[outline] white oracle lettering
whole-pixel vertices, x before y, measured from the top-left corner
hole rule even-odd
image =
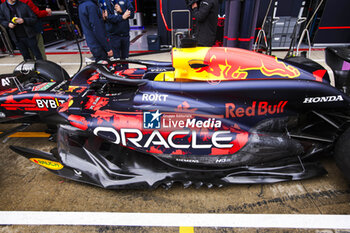
[[[111,140],[112,143],[119,144],[120,142],[120,137],[118,133],[114,128],[106,127],[96,127],[93,132],[96,136],[100,136],[97,134],[100,132],[109,132],[113,134],[114,134],[114,135],[116,139],[113,141]]]
[[[1,78],[2,86],[10,86],[10,82],[11,83],[9,79],[10,78],[3,78],[2,80]]]
[[[177,135],[186,135],[190,133],[190,130],[181,130],[177,131],[174,131],[169,134],[168,138],[168,142],[171,147],[181,149],[186,149],[190,147],[190,145],[184,145],[186,144],[182,145],[176,144],[173,142],[173,137]]]
[[[66,102],[65,100],[58,100],[59,103],[62,104]]]
[[[218,135],[223,134],[230,134],[230,131],[217,131],[213,134],[212,138],[212,142],[215,147],[220,148],[229,148],[233,147],[233,144],[221,144],[218,142],[226,141],[227,143],[227,141],[231,142],[232,141],[232,137],[221,137]]]
[[[210,144],[197,144],[197,135],[196,131],[192,131],[192,148],[197,149],[203,149],[210,148],[213,146]]]
[[[209,144],[197,144],[197,132],[189,130],[180,130],[171,132],[166,140],[158,130],[154,130],[149,136],[146,141],[144,145],[140,144],[145,136],[140,129],[121,129],[119,134],[116,129],[109,127],[96,127],[93,131],[94,135],[101,137],[110,141],[116,144],[121,144],[126,147],[128,142],[137,148],[148,148],[153,145],[156,146],[162,146],[165,148],[184,149],[188,149],[191,147],[194,149],[206,149],[214,147],[219,148],[229,148],[233,147],[232,141],[232,136],[224,136],[224,134],[231,134],[231,131],[218,131],[214,132]],[[174,138],[178,135],[192,135],[192,140],[190,144],[182,143],[174,143]],[[109,135],[112,134],[113,136]]]
[[[137,147],[143,147],[138,143],[142,138],[142,134],[140,130],[136,129],[122,129],[120,130],[121,134],[122,145],[125,146],[127,145],[127,140],[133,144]],[[131,137],[126,138],[126,134],[129,134],[127,133],[133,134],[137,134],[137,137],[135,138],[129,138]]]
[[[164,146],[166,148],[170,148],[169,146],[158,130],[154,130],[156,131],[153,131],[149,138],[147,140],[144,146],[146,148],[148,148],[152,142],[153,146],[154,145]],[[160,141],[153,141],[153,140],[155,136],[157,136],[159,140]]]
[[[169,95],[163,94],[143,94],[142,97],[142,101],[166,101],[168,96]]]

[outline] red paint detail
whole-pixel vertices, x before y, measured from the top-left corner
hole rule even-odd
[[[109,101],[109,98],[104,97],[92,96],[88,96],[89,100],[87,102],[85,106],[85,109],[87,109],[91,110],[96,111],[103,107],[107,105]]]
[[[135,0],[135,9],[134,13],[137,13],[138,9],[137,0]]]
[[[198,110],[196,109],[198,108],[191,108],[193,109],[189,108],[192,107],[187,103],[189,102],[185,101],[182,104],[178,105],[178,106],[175,110],[175,112],[193,113]]]
[[[157,147],[151,146],[149,150],[149,153],[159,154],[163,154],[163,151],[159,149],[155,148]]]
[[[173,150],[172,154],[177,155],[183,155],[187,154],[183,151],[179,149],[174,151]]]
[[[69,103],[70,99],[68,99],[68,101],[60,105],[60,107],[58,109],[59,112],[64,112],[68,110],[69,108]]]
[[[325,30],[330,29],[350,29],[350,26],[331,26],[329,27],[319,27],[320,31],[321,30],[327,29]]]
[[[89,85],[94,81],[99,79],[99,74],[98,73],[90,77],[87,81],[87,82]]]
[[[316,81],[321,82],[323,81],[323,78],[327,71],[324,69],[320,69],[322,70],[317,70],[313,72],[313,76],[315,77]]]
[[[213,148],[211,150],[211,155],[224,155],[233,154],[240,150],[248,141],[249,137],[249,133],[240,129],[237,125],[234,126],[229,128],[231,133],[236,133],[236,138],[229,144],[233,144],[233,146],[232,147],[227,149]]]
[[[70,120],[71,125],[85,131],[88,127],[88,123],[85,117],[80,116],[76,115],[70,115],[68,118],[69,122]]]
[[[3,95],[12,93],[18,90],[17,88],[15,88],[6,90],[0,92],[0,95]]]
[[[51,96],[40,96],[38,93],[34,95],[32,99],[23,99],[19,101],[14,100],[13,95],[8,96],[3,104],[0,105],[4,107],[5,107],[6,110],[13,110],[32,111],[49,111],[49,109],[45,107],[43,108],[41,108],[37,107],[36,100],[36,99],[40,99],[51,100],[55,98]]]
[[[200,130],[200,136],[202,137],[203,141],[209,141],[211,137],[211,136],[208,129],[203,128],[203,129]]]
[[[81,93],[88,88],[86,87],[80,87],[77,91],[76,89],[76,93]]]
[[[97,124],[102,124],[104,120],[105,121],[110,122],[112,117],[116,114],[106,111],[96,111],[96,113],[91,115],[93,118],[97,118],[98,120],[97,119]]]

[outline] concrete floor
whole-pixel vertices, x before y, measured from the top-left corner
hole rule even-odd
[[[349,186],[336,166],[332,158],[325,158],[321,160],[329,175],[309,180],[261,185],[233,185],[228,187],[208,189],[204,188],[196,189],[192,187],[185,189],[181,185],[176,185],[169,190],[159,189],[151,191],[135,190],[106,190],[96,187],[79,183],[56,176],[45,169],[16,154],[8,149],[8,145],[18,145],[48,151],[55,146],[55,143],[48,142],[46,138],[11,138],[8,142],[0,144],[1,157],[0,164],[0,211],[77,211],[110,212],[170,213],[217,213],[300,214],[350,214],[350,190]],[[100,226],[0,226],[0,232],[157,232],[182,232],[178,227],[122,227]],[[194,228],[194,232],[350,232],[350,230],[338,230],[272,229],[217,228]],[[49,55],[48,59],[62,65],[71,74],[75,74],[79,61],[78,55],[61,55],[57,56]],[[22,59],[21,55],[13,57],[5,57],[0,59],[1,73],[9,73]],[[170,53],[137,57],[143,59],[170,60]],[[33,125],[25,131],[43,131],[43,125]],[[11,125],[0,125],[0,131],[8,129]],[[317,52],[315,59],[322,60],[322,52]]]

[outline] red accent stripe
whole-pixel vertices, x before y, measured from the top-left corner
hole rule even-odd
[[[319,27],[320,30],[327,29],[350,29],[350,26],[335,26],[331,27]]]
[[[138,9],[137,4],[137,0],[135,0],[135,9],[134,13],[137,13]]]
[[[238,38],[239,41],[249,41],[254,39],[253,35],[252,37],[248,38]]]
[[[75,52],[71,51],[73,52],[46,52],[47,55],[58,55],[62,54],[60,55],[69,54],[79,54],[78,50],[77,52],[73,51]],[[132,54],[145,53],[151,52],[155,52],[152,50],[140,50],[136,51],[131,51],[128,53]],[[89,51],[85,51],[87,52],[82,52],[82,54],[91,54],[91,52]],[[21,53],[14,53],[14,55],[21,55]]]
[[[226,36],[224,36],[224,39],[226,39],[230,41],[234,41],[238,39],[236,38],[230,38]]]
[[[169,29],[163,13],[162,2],[162,0],[159,0],[160,7],[160,11],[163,22],[167,31],[171,31],[173,30]]]
[[[253,35],[252,37],[248,38],[238,38],[238,41],[249,41],[254,39]],[[237,38],[230,38],[226,36],[223,37],[228,40],[233,41],[237,40]]]
[[[32,107],[36,107],[36,105],[34,104],[1,104],[1,106],[6,107],[25,107],[27,108]]]

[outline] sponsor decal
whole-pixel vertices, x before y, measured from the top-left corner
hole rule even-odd
[[[201,118],[197,119],[194,115],[190,114],[183,114],[179,113],[173,114],[162,114],[159,110],[152,112],[143,112],[143,128],[146,129],[181,129],[185,128],[198,129],[204,129],[202,128],[208,129],[221,128],[222,122],[213,117],[203,119]]]
[[[33,91],[45,91],[47,90],[57,82],[45,82],[47,83],[43,83],[33,87],[32,90]]]
[[[7,76],[6,78],[2,78],[1,81],[1,85],[4,86],[10,86],[11,82],[9,78]]]
[[[82,176],[82,172],[78,170],[74,169],[73,168],[74,174],[74,175],[81,178]]]
[[[176,161],[180,162],[191,163],[199,163],[199,160],[193,159],[184,159],[176,158]]]
[[[63,81],[55,87],[51,90],[53,91],[56,91],[62,88],[68,81],[66,80],[64,81]]]
[[[268,103],[270,102],[264,101],[253,101],[251,106],[245,107],[238,107],[233,103],[226,103],[225,106],[226,110],[225,117],[228,118],[233,118],[248,117],[264,115],[268,114],[270,115],[279,114],[284,112],[284,108],[288,102],[289,101],[281,101],[277,104],[272,105]]]
[[[39,165],[52,170],[60,170],[64,167],[61,163],[57,162],[44,159],[38,158],[30,158],[29,160]]]
[[[161,112],[160,114],[158,109],[156,112],[144,112],[143,117],[143,125],[144,129],[160,129],[161,127]]]
[[[0,106],[5,108],[6,110],[37,111],[48,111],[51,109],[55,109],[66,101],[64,99],[56,98],[52,96],[42,96],[38,94],[40,93],[36,93],[32,98],[19,99],[19,101],[15,100],[13,95],[7,96],[5,102],[0,104]]]
[[[30,71],[34,71],[35,69],[35,63],[33,62],[25,62],[27,63],[22,63],[15,68],[15,71],[19,72],[23,74],[29,74]]]
[[[165,72],[168,70],[164,68],[150,68],[150,71],[153,72]]]
[[[166,138],[157,130],[153,130],[150,134],[143,134],[141,130],[137,129],[120,129],[120,132],[110,127],[96,127],[93,132],[95,135],[99,136],[99,133],[107,133],[106,132],[114,134],[114,139],[110,140],[113,143],[117,144],[121,144],[124,146],[131,146],[137,148],[149,148],[153,146],[162,146],[167,149],[167,148],[180,149],[187,149],[191,148],[196,149],[207,149],[214,148],[225,149],[233,147],[235,145],[231,142],[234,140],[230,131],[217,131],[213,132],[211,138],[207,140],[206,144],[202,144],[197,141],[197,135],[201,133],[193,130],[177,130],[170,132]],[[180,143],[174,139],[180,137],[185,137],[189,136],[193,139],[189,141],[182,141]]]
[[[303,103],[305,104],[312,103],[317,103],[334,102],[342,101],[344,100],[342,96],[340,95],[336,96],[330,96],[314,97],[309,97],[305,98]]]
[[[56,98],[54,99],[37,99],[35,100],[38,108],[41,109],[54,109],[58,108],[61,104],[65,103],[65,100],[61,100]]]
[[[212,129],[215,128],[221,128],[222,122],[214,118],[210,118],[205,120],[193,118],[192,115],[189,115],[186,120],[182,114],[179,119],[177,119],[176,115],[165,115],[162,119],[162,127],[165,128],[199,128],[197,129],[204,128]]]
[[[142,97],[142,101],[153,101],[151,102],[156,101],[163,102],[167,100],[168,95],[164,94],[143,94]]]

